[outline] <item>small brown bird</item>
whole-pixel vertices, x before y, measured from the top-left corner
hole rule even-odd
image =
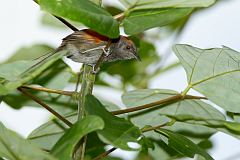
[[[115,39],[110,39],[109,38],[89,29],[85,29],[83,30],[77,31],[71,34],[64,38],[63,39],[62,44],[52,53],[46,55],[42,57],[45,57],[37,64],[41,63],[53,55],[60,51],[66,50],[67,52],[66,56],[76,62],[77,62],[93,66],[95,66],[103,52],[105,53],[103,60],[103,62],[111,62],[119,60],[135,59],[140,60],[140,58],[137,52],[136,46],[135,45],[131,40],[124,36],[120,36],[119,38]],[[108,45],[109,39],[111,41],[109,48],[106,52],[104,48]]]

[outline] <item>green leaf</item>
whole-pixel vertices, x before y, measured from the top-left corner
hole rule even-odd
[[[239,100],[240,92],[239,93],[240,88],[239,86],[240,80],[240,67],[239,62],[240,56],[239,52],[238,52],[226,47],[221,48],[205,49],[201,49],[197,48],[187,45],[174,45],[173,49],[179,59],[185,70],[187,74],[189,87],[190,87],[198,91],[204,95],[210,100],[226,110],[231,112],[235,112],[240,113],[239,102],[240,104],[240,98]]]
[[[138,9],[144,9],[161,8],[178,8],[195,7],[207,7],[215,3],[215,0],[150,0],[152,1],[146,0],[120,0],[125,7],[133,9],[133,10]]]
[[[46,69],[59,59],[63,57],[65,54],[65,50],[64,52],[60,52],[51,56],[51,58],[49,58],[44,62],[36,67],[31,68],[29,71],[25,72],[27,70],[31,67],[36,63],[38,62],[37,60],[33,61],[16,61],[11,63],[1,64],[0,67],[0,91],[0,95],[5,95],[14,90],[23,84],[24,84],[35,78],[39,75]]]
[[[99,6],[88,0],[69,0],[65,1],[51,0],[53,1],[45,0],[38,0],[39,3],[42,9],[47,11],[55,15],[62,17],[67,18],[74,21],[80,22],[103,35],[105,35],[111,38],[117,38],[119,35],[119,25],[117,21],[111,16],[112,15]]]
[[[71,77],[71,72],[70,74],[69,69],[66,64],[61,62],[62,61],[58,61],[43,73],[31,81],[31,84],[35,84],[46,87],[48,88],[61,90],[65,88],[68,84]],[[75,100],[70,97],[56,94],[52,94],[44,92],[28,90],[28,91],[42,100],[57,111],[61,113],[68,112],[68,113],[73,111],[73,109],[76,109],[76,104]],[[17,109],[22,107],[25,106],[41,106],[36,103],[24,95],[18,92],[19,91],[14,91],[4,97],[4,102],[5,102],[12,107]]]
[[[8,159],[15,160],[31,160],[35,159],[40,160],[57,160],[49,154],[41,150],[18,135],[14,132],[9,130],[0,122],[0,156]]]
[[[191,8],[180,8],[174,9],[176,8],[170,9],[153,9],[149,10],[147,9],[143,10],[139,10],[133,11],[128,14],[123,21],[123,24],[125,33],[130,35],[139,33],[151,28],[164,26],[174,22],[181,19],[181,18],[185,17],[191,13],[193,9]]]
[[[118,148],[120,148],[126,150],[131,150],[133,149],[129,147],[127,143],[130,142],[138,142],[138,140],[137,140],[141,134],[139,129],[130,122],[122,118],[117,117],[113,115],[105,109],[105,108],[95,97],[91,95],[87,95],[86,97],[85,106],[87,113],[87,114],[100,116],[103,120],[105,124],[105,126],[103,130],[97,132],[99,136],[100,139],[106,143],[110,144]]]
[[[30,142],[35,144],[41,148],[45,149],[46,150],[51,150],[53,147],[57,142],[64,134],[66,130],[68,130],[69,127],[61,121],[55,119],[45,123],[33,131],[28,137],[28,139]],[[66,119],[73,123],[75,123],[77,120],[77,113],[74,113],[64,116]]]
[[[51,53],[54,49],[51,47],[47,45],[43,44],[36,44],[31,46],[25,47],[23,47],[18,50],[6,61],[7,63],[21,60],[32,60],[37,58],[47,53]]]
[[[57,142],[64,133],[68,128],[68,126],[59,120],[55,119],[52,120],[40,126],[31,133],[28,137],[28,138],[30,141],[30,142],[34,143],[41,148],[45,149],[46,150],[51,150],[52,148]],[[68,114],[64,116],[66,119],[73,123],[75,123],[77,120],[77,112],[73,112],[70,114]],[[114,107],[116,107],[117,106],[112,106],[112,103],[111,106],[109,102],[108,104],[107,102],[106,109],[110,110]],[[103,104],[106,104],[106,102],[103,102]],[[60,99],[62,99],[61,97]]]
[[[164,115],[182,115],[196,117],[194,116],[204,119],[210,119],[225,120],[225,117],[217,110],[211,106],[205,103],[200,100],[194,100],[187,99],[176,102],[168,103],[169,104],[158,105],[154,108],[149,109],[133,113],[129,116],[132,122],[136,125],[142,128],[146,125],[155,126],[165,123],[171,120]],[[136,90],[128,92],[122,95],[122,99],[123,103],[129,108],[143,105],[163,100],[164,99],[169,98],[179,93],[170,90],[152,89],[142,89],[140,90]],[[216,132],[216,130],[204,126],[191,124],[185,124],[181,122],[175,122],[173,126],[167,127],[173,131],[180,132],[189,137],[196,142],[198,142],[209,137],[212,134]],[[153,134],[145,134],[149,137],[158,138]]]
[[[197,154],[201,155],[202,156],[207,160],[213,160],[213,158],[206,152],[198,146],[191,141],[185,137],[181,135],[170,131],[165,129],[158,129],[157,132],[162,135],[168,138],[168,143],[167,141],[168,146],[174,149],[180,153],[181,154],[185,156],[187,156],[191,158],[194,158],[194,155]]]
[[[103,120],[99,117],[95,116],[87,116],[87,117],[77,122],[69,129],[68,129],[58,142],[56,144],[51,151],[52,154],[61,160],[70,160],[72,159],[72,155],[75,147],[78,143],[83,137],[85,135],[86,135],[91,132],[98,130],[103,129],[104,125],[104,124]]]
[[[240,138],[240,123],[236,122],[232,122],[223,120],[215,119],[205,119],[191,116],[181,115],[167,115],[172,118],[173,118],[178,121],[191,124],[207,126],[207,127],[212,128],[230,135],[236,137],[236,138]]]

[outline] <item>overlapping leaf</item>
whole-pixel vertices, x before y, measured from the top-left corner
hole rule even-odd
[[[197,154],[201,155],[202,156],[207,160],[213,160],[213,158],[206,152],[198,146],[191,141],[185,137],[181,135],[170,131],[165,129],[158,129],[157,132],[168,138],[167,146],[168,145],[170,147],[174,149],[184,156],[191,157],[189,158],[194,158],[194,155]]]
[[[0,124],[0,157],[4,157],[8,159],[15,160],[31,160],[35,159],[40,160],[57,160],[49,154],[41,150],[26,140],[22,138],[18,135],[12,131],[8,130],[1,122]]]
[[[173,49],[183,66],[187,74],[189,86],[203,94],[210,100],[218,105],[228,111],[240,113],[240,109],[239,105],[240,101],[239,97],[240,95],[240,53],[229,48],[225,47],[221,48],[205,49],[201,49],[197,48],[187,45],[176,45]]]
[[[28,137],[29,140],[33,143],[46,150],[51,150],[52,148],[57,142],[60,138],[65,132],[68,128],[69,127],[59,120],[52,120],[40,126],[31,133]],[[70,121],[70,122],[75,123],[77,120],[77,112],[72,112],[74,113],[68,114],[64,117]],[[107,110],[111,110],[114,108],[115,111],[117,109],[116,105],[114,105],[108,102],[103,102],[103,103]]]
[[[156,126],[160,124],[166,123],[169,119],[162,115],[187,115],[204,119],[212,119],[225,120],[224,116],[217,110],[211,106],[199,100],[193,100],[187,99],[189,100],[183,100],[166,104],[158,105],[154,108],[143,111],[140,111],[136,113],[131,114],[130,117],[131,121],[136,125],[140,127],[144,127],[146,125]],[[150,89],[144,89],[142,90],[137,90],[125,93],[122,97],[124,104],[129,108],[147,104],[154,102],[160,101],[167,98],[174,96],[178,93],[170,90]],[[197,142],[202,139],[207,138],[212,134],[216,132],[216,130],[203,126],[199,125],[187,124],[177,122],[172,126],[168,127],[170,130],[178,132],[184,132],[184,134],[189,135],[194,139],[191,139]],[[191,136],[194,135],[194,137]],[[153,135],[148,135],[151,136]]]
[[[87,117],[77,122],[69,129],[68,129],[58,142],[56,144],[51,151],[52,154],[60,160],[71,160],[74,150],[75,147],[81,139],[85,135],[89,133],[94,131],[103,129],[104,125],[104,124],[103,120],[99,117],[95,116],[87,116]]]
[[[38,0],[39,3],[42,9],[47,11],[55,15],[62,17],[68,18],[68,19],[80,22],[85,25],[98,32],[111,38],[117,38],[119,35],[119,25],[117,21],[113,19],[113,18],[110,13],[109,13],[105,10],[99,6],[88,0],[69,0],[65,1],[51,0],[52,1],[44,0]]]
[[[105,109],[105,108],[96,98],[91,95],[87,95],[86,97],[85,106],[86,110],[89,115],[95,115],[100,116],[103,120],[105,124],[105,125],[104,129],[97,132],[99,136],[100,139],[106,143],[110,144],[118,148],[119,148],[126,150],[131,150],[133,149],[128,146],[128,142],[138,142],[138,140],[137,140],[141,134],[139,129],[130,122],[122,118],[117,117],[113,115]]]

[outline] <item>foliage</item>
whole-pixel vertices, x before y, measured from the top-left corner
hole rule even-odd
[[[183,44],[173,45],[173,50],[180,61],[169,65],[164,65],[164,68],[155,66],[162,62],[161,56],[157,53],[156,44],[148,39],[157,39],[164,40],[175,35],[176,39],[196,10],[200,13],[203,8],[216,4],[215,0],[165,0],[161,1],[155,0],[150,1],[144,0],[120,0],[126,10],[122,10],[115,6],[102,6],[100,0],[70,0],[64,1],[54,0],[50,1],[44,0],[38,0],[41,9],[49,13],[81,24],[111,38],[118,38],[120,28],[125,31],[137,46],[142,62],[128,61],[106,64],[102,64],[100,72],[96,76],[84,70],[84,74],[80,77],[82,84],[88,84],[83,86],[81,92],[63,91],[67,86],[78,83],[78,74],[74,73],[61,59],[65,53],[61,52],[50,57],[47,61],[29,69],[34,64],[40,62],[46,55],[44,54],[55,50],[47,44],[36,44],[29,47],[20,48],[12,57],[0,64],[0,102],[5,102],[11,107],[17,109],[26,106],[33,106],[38,107],[43,106],[49,110],[49,105],[54,111],[50,110],[57,118],[52,119],[37,128],[25,139],[8,129],[0,122],[0,159],[26,160],[35,159],[76,159],[75,155],[79,149],[85,145],[85,159],[101,158],[110,159],[122,159],[107,155],[117,148],[124,150],[137,152],[136,159],[174,159],[186,157],[192,158],[196,155],[208,160],[214,159],[206,152],[212,147],[210,137],[220,131],[240,139],[239,106],[240,101],[239,82],[240,77],[239,70],[239,53],[227,47],[207,49],[201,49],[188,45]],[[172,90],[160,89],[148,89],[150,83],[153,78],[179,65],[180,63],[185,70],[188,78],[188,86],[180,93]],[[113,89],[123,92],[122,101],[126,108],[121,110],[120,104],[111,104],[109,99],[97,98],[91,94],[92,84],[87,81],[89,77],[96,80],[95,84],[106,89]],[[59,22],[44,18],[44,25],[59,27]],[[155,27],[159,31],[159,37],[154,37],[144,31]],[[206,97],[187,95],[190,89],[196,90]],[[210,104],[214,103],[227,112],[227,116]],[[85,112],[80,116],[77,110],[81,109],[84,107]],[[114,146],[112,150],[106,152],[106,146]],[[140,147],[134,148],[129,144],[135,143]],[[79,94],[84,95],[84,101],[80,98]],[[126,91],[131,87],[133,91]]]

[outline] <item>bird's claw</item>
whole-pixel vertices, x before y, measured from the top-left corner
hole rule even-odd
[[[110,50],[108,49],[102,48],[103,52],[106,57],[110,54]]]
[[[96,69],[94,65],[93,68],[92,72],[93,74],[97,74],[100,70],[99,66],[98,69],[97,67]]]

